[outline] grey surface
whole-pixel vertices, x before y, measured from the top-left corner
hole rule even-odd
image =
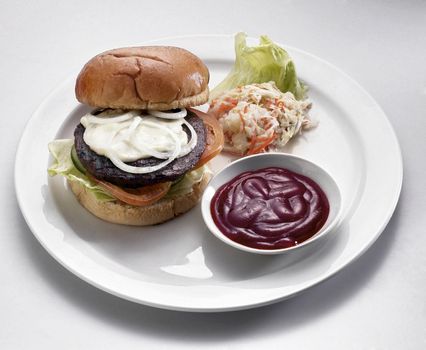
[[[79,1],[64,3],[45,1],[29,4],[23,2],[0,2],[0,67],[2,106],[1,137],[3,180],[0,184],[0,192],[3,197],[0,215],[0,275],[2,279],[0,291],[0,349],[11,349],[140,348],[198,348],[201,344],[213,348],[257,348],[352,349],[426,349],[426,188],[424,181],[426,174],[425,152],[426,148],[426,2],[422,1],[320,1],[272,1],[268,2],[220,1],[97,2]],[[233,33],[243,30],[254,36],[266,33],[277,41],[306,50],[335,64],[354,78],[371,93],[387,114],[398,135],[404,158],[404,180],[402,194],[394,216],[378,241],[358,260],[336,276],[292,299],[260,309],[222,314],[191,314],[158,310],[121,300],[96,289],[66,271],[48,255],[31,234],[18,208],[13,187],[13,170],[15,151],[25,124],[35,109],[51,90],[90,57],[105,49],[161,37],[186,34]]]

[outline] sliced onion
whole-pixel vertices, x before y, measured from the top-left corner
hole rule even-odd
[[[153,110],[148,110],[148,114],[149,114],[156,117],[164,119],[175,119],[173,120],[180,119],[186,117],[187,113],[186,109],[185,108],[181,108],[178,112],[168,112]]]
[[[183,147],[182,151],[179,156],[180,157],[184,156],[191,152],[194,148],[197,142],[197,134],[192,125],[189,123],[184,119],[183,120],[183,124],[185,124],[187,126],[191,133],[191,138],[189,142]]]
[[[110,140],[110,144],[112,143],[117,134],[121,132],[123,129],[127,128],[122,134],[119,138],[115,139],[116,144],[117,143],[122,142],[127,142],[128,139],[132,137],[132,135],[141,122],[142,118],[138,116],[136,117],[135,117],[131,124],[129,126],[127,125],[122,126],[113,136]],[[132,146],[134,145],[129,145]]]
[[[143,124],[153,127],[161,129],[165,131],[170,134],[174,138],[175,144],[175,149],[176,147],[176,142],[178,145],[180,150],[176,158],[181,156],[181,151],[182,149],[179,141],[173,131],[164,126],[163,125],[154,123],[154,122],[143,120]],[[160,152],[153,149],[145,145],[142,146],[142,151],[143,151],[151,156],[152,156],[159,159],[166,159],[170,157],[175,153],[173,152]],[[134,146],[134,143],[130,145]]]
[[[118,142],[125,141],[130,138],[131,138],[134,132],[140,124],[142,122],[142,118],[138,116],[136,116],[128,128],[123,134],[118,141]],[[121,128],[120,130],[122,130]]]
[[[141,144],[136,145],[133,143],[131,143],[131,140],[127,141],[126,140],[123,142],[126,142],[131,146],[137,149],[137,150],[149,155],[149,156],[154,157],[158,159],[166,159],[170,158],[173,154],[173,152],[160,152],[148,147],[145,145],[139,145]]]
[[[93,116],[91,113],[87,114],[82,118],[86,117],[90,123],[97,124],[120,123],[118,122],[121,122],[126,121],[136,116],[141,112],[137,111],[130,111],[126,113],[115,117],[98,117],[104,113],[105,112],[103,112],[97,116]]]
[[[140,116],[136,116],[128,128],[119,139],[116,139],[116,142],[125,142],[130,146],[136,148],[137,150],[159,159],[168,159],[174,152],[159,152],[147,146],[143,145],[137,145],[131,140],[135,137],[134,132],[141,123],[146,124]],[[124,127],[117,132],[120,132]],[[162,126],[155,126],[161,128],[161,127]]]
[[[164,159],[166,160],[154,166],[138,167],[132,166],[125,163],[121,160],[117,152],[111,147],[105,152],[105,156],[107,156],[117,168],[129,173],[142,174],[154,172],[166,166],[178,157],[183,157],[193,150],[197,142],[198,137],[196,132],[191,124],[187,122],[184,118],[187,114],[186,109],[180,109],[180,112],[170,112],[148,111],[150,115],[158,118],[171,119],[177,120],[181,119],[180,123],[186,125],[190,132],[190,140],[182,147],[180,141],[173,131],[161,124],[145,120],[140,117],[140,111],[132,110],[116,117],[110,117],[104,116],[112,113],[109,110],[101,113],[99,116],[88,114],[83,117],[81,121],[83,125],[87,123],[99,124],[118,123],[123,123],[121,128],[116,132],[113,138],[121,131],[123,131],[122,135],[114,141],[127,143],[132,147],[140,151],[158,159]],[[174,144],[173,152],[161,152],[157,151],[145,144],[137,144],[131,141],[135,138],[135,130],[141,125],[145,125],[160,129],[169,134]]]
[[[175,143],[175,147],[174,151],[170,157],[165,161],[158,164],[154,166],[138,167],[132,166],[125,163],[121,160],[119,158],[115,151],[111,149],[109,149],[106,155],[116,167],[126,172],[136,174],[143,174],[153,172],[158,170],[164,167],[170,163],[177,158],[181,150],[181,146],[179,141],[176,135],[172,131],[167,128],[157,124],[147,121],[143,121],[147,125],[151,125],[155,127],[164,128],[170,134],[172,138]]]
[[[193,126],[184,119],[182,119],[182,124],[186,125],[190,131],[191,137],[189,141],[181,150],[178,157],[182,157],[186,155],[191,152],[194,148],[197,142],[197,134]],[[172,152],[159,152],[152,149],[144,145],[141,148],[142,151],[156,158],[165,159],[171,156]],[[172,131],[165,127],[160,124],[156,124],[152,122],[148,121],[143,121],[144,124],[162,129],[170,133]]]
[[[154,166],[141,167],[137,167],[129,165],[120,160],[119,158],[114,151],[110,150],[107,152],[107,156],[116,167],[126,172],[136,174],[144,174],[154,172],[166,166],[173,161],[176,157],[171,157],[165,161],[158,164]]]
[[[139,144],[137,145],[131,140],[134,138],[134,134],[130,139],[126,140],[123,141],[127,143],[131,146],[137,149],[137,150],[147,154],[152,157],[154,157],[160,159],[166,159],[170,158],[173,154],[173,152],[160,152],[153,149],[143,144]]]

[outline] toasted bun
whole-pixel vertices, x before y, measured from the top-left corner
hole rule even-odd
[[[184,107],[196,106],[207,102],[208,96],[209,71],[205,65],[197,56],[182,48],[163,46],[146,46],[115,49],[100,54],[94,57],[84,66],[77,79],[75,89],[76,96],[79,101],[94,107],[133,109],[150,109],[165,110]]]
[[[188,211],[197,204],[203,192],[211,178],[211,174],[207,171],[200,182],[194,184],[191,192],[178,197],[163,199],[149,206],[139,207],[128,205],[118,201],[112,202],[104,202],[97,200],[93,193],[86,190],[87,189],[76,182],[68,182],[73,192],[76,196],[79,202],[90,212],[94,215],[106,221],[113,223],[138,226],[144,226],[158,224],[165,222],[175,217]]]

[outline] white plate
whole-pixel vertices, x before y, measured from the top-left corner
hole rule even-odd
[[[61,177],[49,178],[46,171],[50,160],[47,149],[48,142],[56,138],[70,138],[80,117],[87,109],[78,104],[74,96],[74,76],[63,83],[45,100],[29,121],[24,132],[16,155],[15,182],[18,201],[25,219],[35,236],[51,255],[69,270],[89,283],[117,296],[143,304],[170,309],[190,311],[225,311],[249,308],[267,304],[290,297],[330,277],[362,254],[378,237],[390,219],[398,200],[402,182],[402,160],[399,146],[393,130],[384,113],[368,93],[343,72],[323,60],[302,51],[286,47],[296,63],[299,76],[310,86],[309,96],[313,102],[312,115],[320,121],[319,126],[288,145],[287,151],[307,158],[321,165],[334,177],[342,192],[343,222],[338,231],[325,242],[285,256],[258,256],[233,249],[211,235],[203,223],[199,206],[188,213],[166,224],[145,228],[126,227],[106,223],[94,217],[80,206]],[[211,87],[220,81],[230,69],[234,59],[233,36],[197,36],[163,39],[155,44],[180,46],[189,49],[205,61],[211,72]],[[216,170],[230,160],[220,156],[214,163]]]

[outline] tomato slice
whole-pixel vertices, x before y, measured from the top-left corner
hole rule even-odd
[[[165,182],[133,189],[128,188],[124,189],[109,182],[103,181],[92,177],[90,178],[100,186],[105,189],[115,197],[125,203],[135,206],[146,206],[151,204],[159,200],[166,195],[170,188],[172,183],[170,182]]]
[[[170,182],[161,183],[148,186],[144,186],[136,189],[122,188],[111,183],[90,177],[93,181],[113,195],[115,197],[125,203],[135,206],[146,206],[156,202],[166,195],[170,188],[172,183]],[[206,139],[206,147],[202,155],[194,169],[199,168],[220,153],[224,145],[224,138],[222,129],[217,119],[210,115],[195,109],[189,108],[196,115],[203,120],[207,132]]]
[[[212,116],[208,114],[192,108],[187,108],[201,119],[202,119],[206,128],[207,133],[206,138],[206,147],[200,159],[194,168],[195,169],[200,167],[205,164],[221,152],[223,148],[224,144],[224,137],[222,129],[217,119]]]

